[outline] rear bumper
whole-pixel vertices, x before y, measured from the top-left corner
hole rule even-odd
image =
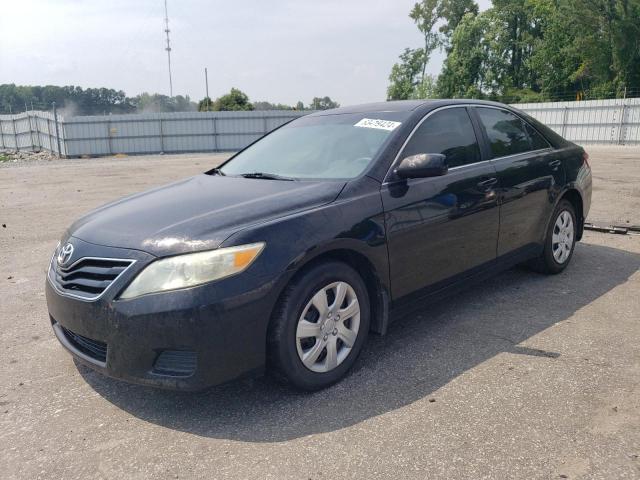
[[[222,281],[189,289],[151,295],[129,300],[102,298],[92,303],[65,296],[46,281],[46,298],[53,330],[58,339],[77,361],[105,375],[135,383],[170,389],[199,390],[264,368],[266,333],[274,300],[273,287],[274,281],[243,274]],[[107,352],[101,357],[102,347]]]

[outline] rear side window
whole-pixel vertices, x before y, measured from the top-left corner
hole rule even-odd
[[[402,157],[405,158],[412,155],[427,153],[437,153],[445,155],[447,159],[447,163],[450,168],[480,161],[480,151],[470,118],[465,108],[457,107],[438,111],[427,118],[414,133],[403,151]]]
[[[531,126],[524,121],[525,128],[527,132],[531,142],[531,146],[532,150],[537,150],[549,148],[548,142]]]
[[[489,141],[493,158],[517,154],[531,150],[528,136],[525,130],[522,120],[517,116],[504,110],[479,107],[477,112],[484,127]]]

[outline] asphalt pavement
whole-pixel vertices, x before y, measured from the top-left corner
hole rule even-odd
[[[205,154],[51,161],[5,165],[0,170],[0,477],[7,479],[165,478],[300,479],[384,478],[475,479],[640,478],[640,236],[587,232],[566,272],[549,278],[518,267],[445,301],[424,307],[392,324],[386,337],[372,336],[353,372],[335,387],[308,395],[283,388],[268,378],[240,380],[199,393],[168,392],[117,382],[77,365],[53,336],[47,314],[43,289],[47,263],[63,230],[83,212],[121,196],[191,175],[216,165],[225,157]],[[640,148],[589,147],[595,180],[594,205],[589,219],[595,222],[640,224]]]

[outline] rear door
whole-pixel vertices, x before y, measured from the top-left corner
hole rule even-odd
[[[471,109],[476,114],[485,136],[488,152],[496,169],[499,183],[500,223],[500,231],[498,245],[498,256],[517,251],[537,248],[541,245],[554,202],[556,192],[564,183],[564,173],[561,161],[545,139],[531,126],[514,113],[505,109],[494,107],[476,106]]]
[[[445,176],[404,180],[393,176],[392,171],[383,185],[381,191],[385,214],[390,265],[392,298],[397,299],[408,294],[439,283],[446,284],[458,275],[480,265],[495,259],[499,216],[495,189],[497,185],[496,172],[490,161],[483,160],[474,128],[466,106],[444,108],[428,114],[414,131],[398,156],[397,161],[417,153],[440,153],[446,155],[449,171]]]

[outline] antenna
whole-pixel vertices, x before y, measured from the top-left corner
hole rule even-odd
[[[172,88],[171,60],[171,52],[170,39],[169,32],[170,34],[169,23],[168,13],[167,6],[167,0],[164,0],[165,14],[165,24],[166,42],[166,46],[165,50],[167,51],[168,64],[169,80],[170,93],[170,97],[173,97]]]

